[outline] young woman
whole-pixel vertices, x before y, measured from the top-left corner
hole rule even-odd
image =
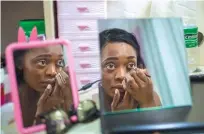
[[[104,31],[100,33],[100,42],[101,58],[102,80],[102,86],[104,90],[105,102],[105,107],[106,111],[113,111],[129,109],[140,108],[144,108],[151,107],[160,106],[161,104],[159,97],[155,91],[154,93],[151,77],[147,73],[145,69],[145,65],[141,56],[140,48],[134,35],[125,31],[126,30],[119,29],[113,28],[115,29],[109,29]]]
[[[59,46],[52,46],[41,48],[36,48],[25,50],[19,50],[14,52],[14,56],[16,73],[19,91],[19,95],[20,99],[24,127],[32,126],[34,124],[38,123],[38,115],[42,113],[46,112],[52,109],[59,107],[63,108],[64,110],[68,110],[72,102],[72,97],[71,90],[67,73],[65,73],[65,66],[63,58],[63,51],[62,46],[58,45]]]

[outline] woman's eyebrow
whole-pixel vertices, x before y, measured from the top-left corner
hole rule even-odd
[[[132,59],[137,57],[135,56],[130,56],[126,58],[131,59]]]
[[[118,57],[109,57],[104,60],[101,62],[104,62],[108,60],[118,60]]]
[[[65,56],[62,54],[57,55],[60,57],[61,57]]]
[[[51,57],[51,55],[49,54],[42,54],[35,57],[36,58],[47,57]]]
[[[51,57],[53,55],[49,54],[42,54],[37,56],[34,58],[39,58],[44,57],[42,58],[47,57]],[[63,57],[63,54],[60,54],[57,56],[62,57]]]

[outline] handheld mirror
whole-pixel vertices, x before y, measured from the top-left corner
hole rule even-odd
[[[34,36],[31,35],[29,43],[26,43],[24,39],[20,38],[18,43],[14,43],[9,45],[6,50],[6,57],[8,73],[11,85],[12,93],[12,100],[14,104],[15,121],[19,132],[22,133],[30,133],[39,132],[46,129],[45,124],[41,123],[38,119],[38,115],[48,112],[53,109],[60,108],[66,112],[73,103],[75,109],[78,105],[78,96],[74,73],[72,52],[71,51],[71,43],[68,41],[58,39],[49,41],[39,41],[33,40]],[[68,60],[70,64],[71,63],[67,69]],[[63,53],[65,49],[66,53]]]
[[[182,121],[185,119],[192,104],[192,101],[187,66],[187,60],[184,42],[183,26],[180,18],[152,18],[150,19],[118,19],[98,20],[100,48],[101,68],[101,83],[99,84],[100,100],[100,105],[102,117],[102,126],[107,129],[117,128],[115,127],[147,124]]]

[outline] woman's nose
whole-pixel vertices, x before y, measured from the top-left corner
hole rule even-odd
[[[116,80],[123,81],[125,77],[126,71],[124,68],[119,68],[116,73],[115,78]]]
[[[46,75],[48,75],[52,77],[56,77],[55,76],[57,73],[57,67],[56,69],[55,65],[52,65],[48,67],[46,71]]]

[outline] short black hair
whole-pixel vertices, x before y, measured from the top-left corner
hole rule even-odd
[[[18,86],[19,85],[23,82],[24,82],[24,78],[23,71],[22,66],[23,68],[23,60],[25,55],[28,50],[16,50],[16,52],[15,50],[13,54],[15,66],[15,70],[17,82]]]
[[[140,47],[135,36],[133,34],[126,31],[122,29],[116,28],[111,28],[113,29],[108,29],[103,31],[99,33],[100,43],[100,52],[102,52],[102,49],[108,44],[106,43],[120,42],[124,42],[131,45],[136,51],[137,55],[137,66],[140,68],[145,68],[145,64],[141,56]]]

